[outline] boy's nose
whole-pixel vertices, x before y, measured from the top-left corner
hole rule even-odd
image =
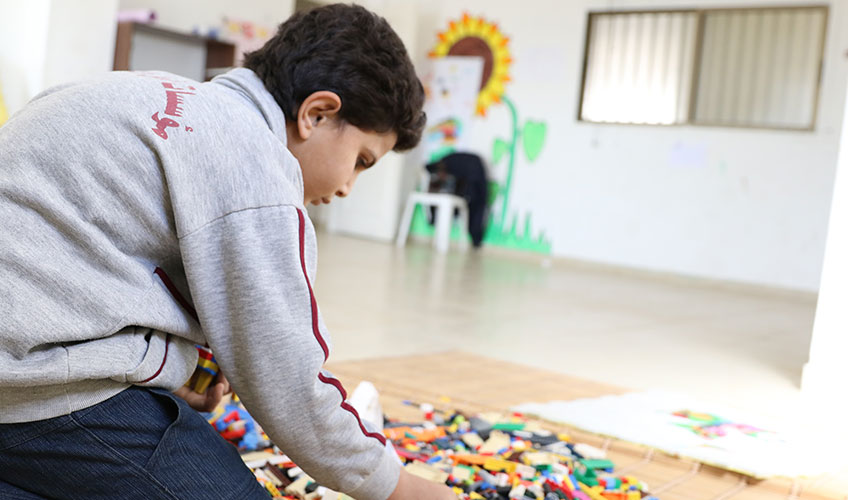
[[[358,172],[344,185],[334,194],[338,197],[346,197],[350,193],[355,182],[358,176]]]

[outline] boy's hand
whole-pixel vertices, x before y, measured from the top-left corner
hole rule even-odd
[[[430,481],[411,474],[401,469],[400,476],[396,488],[387,500],[456,500],[457,496],[448,486]]]
[[[223,373],[219,372],[213,385],[208,388],[204,394],[198,394],[188,387],[184,386],[173,392],[174,394],[185,400],[193,409],[203,412],[211,412],[221,402],[223,395],[232,392],[229,383]]]

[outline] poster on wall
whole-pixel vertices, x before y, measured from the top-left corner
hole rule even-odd
[[[455,56],[430,60],[427,69],[421,78],[426,94],[425,109],[427,121],[420,151],[422,163],[431,163],[454,151],[464,151],[468,149],[469,127],[476,107],[479,84],[483,70],[483,59],[479,57]]]

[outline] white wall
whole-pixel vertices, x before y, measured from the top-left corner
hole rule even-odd
[[[87,0],[83,3],[58,0],[29,0],[25,2],[5,0],[0,3],[0,80],[9,114],[14,113],[39,92],[56,84],[87,78],[110,71],[113,64],[116,23],[117,0]]]
[[[543,228],[552,241],[552,251],[556,256],[732,281],[810,291],[818,290],[848,73],[844,52],[847,47],[848,4],[840,0],[831,3],[819,113],[815,132],[790,132],[721,128],[606,125],[576,122],[587,12],[591,10],[727,6],[726,0],[685,1],[681,0],[609,0],[494,2],[479,0],[429,0],[421,3],[416,57],[420,62],[435,44],[436,34],[465,12],[495,22],[510,39],[509,46],[514,61],[505,93],[516,103],[520,120],[533,119],[548,123],[547,143],[535,163],[517,162],[510,206],[521,214],[532,213],[535,228]],[[475,121],[472,132],[476,149],[489,157],[493,136],[508,137],[509,119],[504,105],[494,105],[487,118]],[[773,0],[750,0],[746,5],[777,5]],[[822,4],[815,1],[794,1],[790,4]]]
[[[31,0],[27,2],[16,2],[8,1],[0,2],[0,81],[6,106],[10,115],[19,109],[33,96],[42,89],[44,74],[43,63],[46,51],[49,9],[51,1],[47,0]]]
[[[848,378],[848,365],[845,361],[848,350],[848,336],[845,331],[848,326],[848,310],[845,306],[845,301],[848,296],[848,127],[843,127],[838,164],[823,267],[821,287],[818,300],[811,344],[809,361],[804,368],[801,388],[817,402],[838,402],[848,408],[848,403],[842,398],[834,398],[832,395],[841,391],[844,383]],[[848,120],[848,106],[843,113]]]
[[[44,63],[44,86],[49,87],[61,83],[88,78],[112,70],[114,62],[116,26],[117,0],[87,0],[83,2],[72,2],[60,0],[51,1],[46,55]]]

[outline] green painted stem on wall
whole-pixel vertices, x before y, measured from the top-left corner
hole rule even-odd
[[[506,216],[513,173],[515,162],[515,156],[519,133],[517,110],[513,102],[506,95],[502,95],[501,99],[507,106],[510,112],[512,123],[512,137],[509,146],[509,161],[506,181],[503,190],[503,200],[501,210],[500,225],[506,227]]]

